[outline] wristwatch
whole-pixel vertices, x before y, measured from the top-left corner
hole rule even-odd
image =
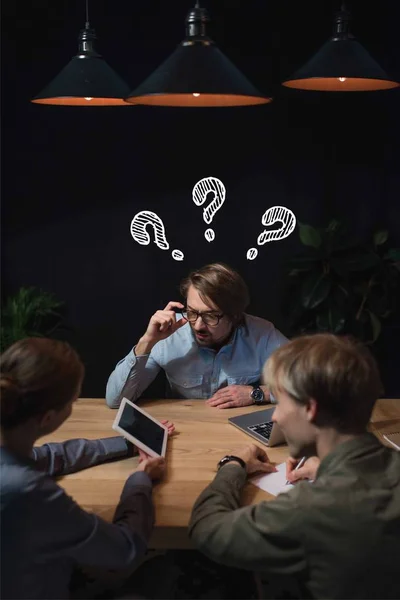
[[[218,462],[217,469],[219,471],[221,467],[229,462],[234,461],[238,462],[240,466],[244,468],[246,471],[246,463],[240,458],[236,456],[232,455],[226,455]]]
[[[259,385],[258,383],[252,383],[249,385],[253,385],[253,389],[250,393],[250,397],[252,398],[254,404],[256,405],[260,405],[264,404],[265,400],[265,396],[263,391]]]

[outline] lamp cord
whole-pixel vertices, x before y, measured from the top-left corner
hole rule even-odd
[[[90,28],[89,19],[89,8],[88,4],[89,0],[86,0],[86,19],[85,28],[88,29]]]

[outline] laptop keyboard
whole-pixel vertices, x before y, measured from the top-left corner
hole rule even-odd
[[[257,424],[258,425],[249,426],[248,429],[256,433],[261,436],[267,440],[269,440],[271,432],[273,426],[273,422],[272,421],[268,421],[268,422]]]

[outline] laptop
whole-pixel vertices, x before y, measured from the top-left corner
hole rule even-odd
[[[270,408],[233,417],[228,419],[230,423],[264,444],[271,447],[281,444],[286,443],[284,435],[278,424],[272,421],[272,416],[275,408]]]

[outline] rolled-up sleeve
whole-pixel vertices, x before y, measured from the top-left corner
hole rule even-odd
[[[152,382],[156,377],[159,372],[161,367],[157,361],[157,344],[152,350],[150,354],[136,356],[135,352],[135,348],[122,360],[118,363],[108,379],[106,390],[106,399],[107,405],[111,408],[118,408],[123,397],[127,397],[130,401],[135,401]]]

